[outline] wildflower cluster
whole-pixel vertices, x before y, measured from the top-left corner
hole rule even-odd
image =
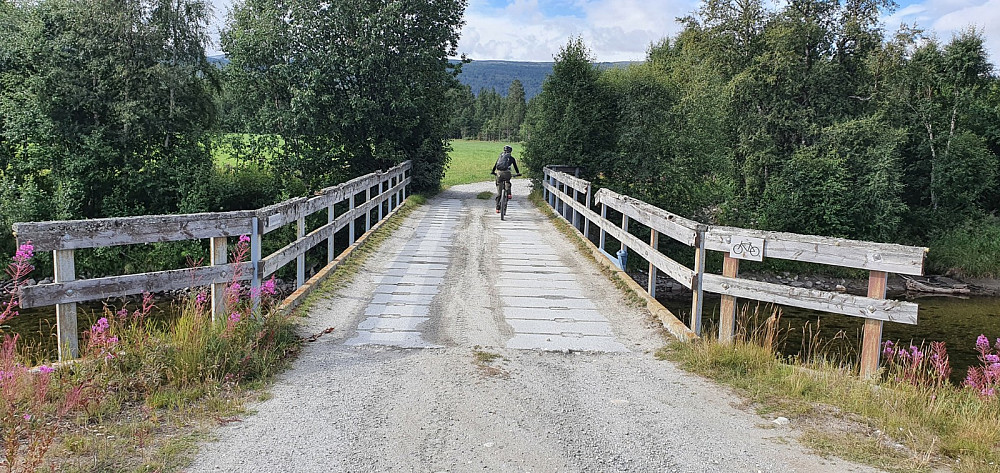
[[[979,360],[982,366],[970,367],[963,386],[976,390],[979,395],[984,398],[994,398],[997,394],[997,390],[1000,386],[1000,338],[997,339],[995,344],[991,347],[989,338],[982,334],[976,340],[976,349],[979,353]]]
[[[30,241],[28,241],[18,247],[12,261],[8,266],[6,270],[12,281],[14,289],[10,291],[9,297],[3,304],[3,308],[0,312],[0,323],[18,315],[17,306],[18,308],[17,288],[25,277],[35,268],[29,263],[34,254],[34,248]]]
[[[912,345],[908,347],[898,346],[892,341],[886,341],[883,345],[883,354],[889,375],[896,381],[921,386],[938,387],[946,384],[952,371],[944,342],[932,342],[929,348],[923,348]]]
[[[115,358],[114,350],[119,341],[118,337],[111,335],[110,325],[109,320],[105,317],[101,317],[85,334],[87,341],[88,352],[108,360]]]

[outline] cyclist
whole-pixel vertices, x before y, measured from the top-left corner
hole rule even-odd
[[[516,173],[520,174],[518,166],[514,158],[511,153],[513,149],[507,144],[504,148],[493,168],[491,173],[497,177],[496,184],[498,193],[495,199],[496,203],[496,213],[500,213],[500,201],[502,192],[507,192],[508,201],[512,197],[511,192],[511,176],[510,167],[513,166]]]

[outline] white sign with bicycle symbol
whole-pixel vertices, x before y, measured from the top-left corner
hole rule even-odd
[[[731,241],[733,244],[729,256],[733,258],[756,261],[763,261],[764,238],[758,238],[734,236]]]

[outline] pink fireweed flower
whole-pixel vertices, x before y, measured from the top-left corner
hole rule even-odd
[[[272,295],[274,295],[277,293],[276,286],[276,282],[273,277],[263,283],[261,288],[262,292]]]
[[[45,365],[43,365],[39,367],[39,371],[44,374],[49,374],[55,371],[52,367]]]
[[[25,414],[24,413],[23,418],[26,421],[30,421],[31,419],[31,415],[29,414]]]
[[[976,344],[976,348],[980,350],[984,350],[989,348],[989,340],[985,335],[981,334],[977,339]]]
[[[98,319],[97,323],[91,327],[91,333],[104,333],[109,327],[109,323],[107,318],[103,317]]]
[[[250,238],[249,236],[244,234],[239,237],[239,241],[242,243],[248,243],[250,242]]]
[[[29,261],[33,256],[34,248],[30,241],[20,245],[15,253],[14,260],[16,262],[23,263]]]
[[[988,363],[994,364],[996,363],[1000,363],[1000,356],[999,356],[995,354],[989,354],[985,355],[985,361]]]
[[[239,313],[233,312],[229,317],[229,321],[233,323],[238,323],[241,319],[241,314]]]
[[[208,297],[206,293],[204,292],[199,292],[196,297],[195,302],[197,305],[201,305],[205,303],[206,302]]]

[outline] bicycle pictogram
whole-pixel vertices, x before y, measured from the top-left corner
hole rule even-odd
[[[749,241],[741,241],[741,242],[733,246],[732,253],[740,255],[749,255],[752,257],[759,257],[761,249]]]

